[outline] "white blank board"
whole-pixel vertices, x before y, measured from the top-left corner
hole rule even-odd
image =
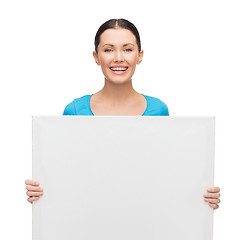
[[[206,240],[213,240],[213,211],[204,200],[203,195],[208,187],[214,186],[213,178],[214,168],[214,133],[215,117],[171,117],[149,116],[61,116],[57,117],[33,116],[33,179],[39,181],[44,190],[44,195],[37,201],[33,203],[33,240],[80,240]]]

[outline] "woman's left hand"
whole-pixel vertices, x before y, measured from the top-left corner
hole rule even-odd
[[[204,197],[204,201],[208,202],[208,205],[214,209],[214,210],[218,208],[219,208],[218,202],[219,203],[220,203],[220,199],[219,199],[221,195],[220,195],[219,191],[220,193],[220,188],[218,187],[211,187],[213,188],[209,188],[208,187],[207,192],[209,192],[203,195]]]

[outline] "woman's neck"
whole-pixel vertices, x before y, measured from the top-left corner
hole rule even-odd
[[[103,88],[96,94],[98,94],[100,99],[105,102],[106,101],[110,103],[112,104],[110,105],[117,105],[115,106],[123,105],[130,100],[134,98],[139,95],[133,88],[132,84],[132,80],[128,81],[127,83],[121,84],[115,84],[105,80],[105,84]]]

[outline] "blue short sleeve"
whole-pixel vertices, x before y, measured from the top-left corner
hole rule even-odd
[[[160,105],[160,111],[161,111],[160,115],[163,116],[169,116],[169,113],[167,105],[163,102],[161,100]]]
[[[76,110],[74,101],[73,101],[67,105],[64,110],[63,115],[76,115]]]

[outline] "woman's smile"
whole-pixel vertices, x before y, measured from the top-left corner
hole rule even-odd
[[[113,73],[119,75],[125,74],[128,68],[127,66],[121,65],[114,65],[116,66],[111,66],[110,68]]]

